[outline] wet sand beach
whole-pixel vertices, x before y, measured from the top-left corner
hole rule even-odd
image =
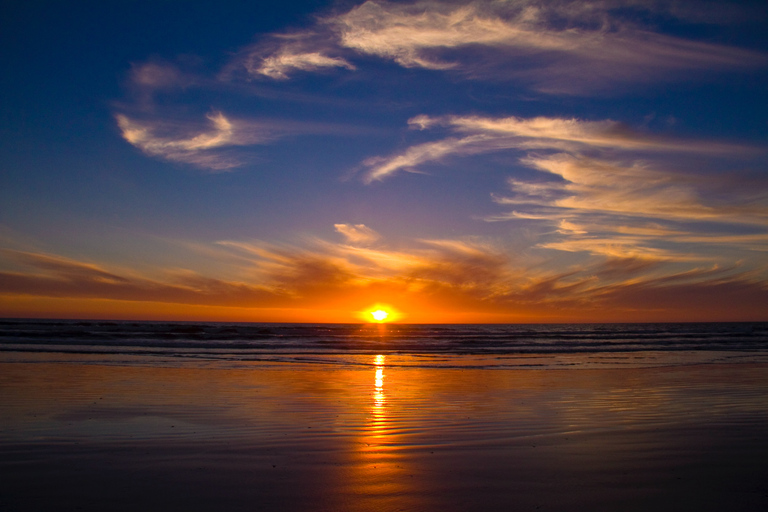
[[[87,360],[0,362],[0,509],[5,511],[266,510],[375,511],[554,510],[767,510],[768,498],[768,364],[714,364],[635,368],[553,370],[524,369],[436,368],[407,365],[408,357],[371,356],[356,366],[330,364],[250,363],[232,367],[201,364],[172,366]]]

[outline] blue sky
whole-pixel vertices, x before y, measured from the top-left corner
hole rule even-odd
[[[0,226],[0,313],[6,316],[55,316],[317,321],[354,321],[358,312],[380,302],[400,311],[403,321],[619,321],[764,319],[768,304],[768,101],[768,8],[761,2],[617,1],[522,1],[458,2],[9,2],[3,16]]]

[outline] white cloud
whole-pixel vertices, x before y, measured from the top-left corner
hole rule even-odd
[[[452,69],[472,74],[480,73],[492,78],[518,78],[528,82],[540,91],[555,93],[579,93],[617,83],[656,80],[677,71],[739,68],[764,64],[767,57],[756,52],[658,34],[629,24],[616,16],[610,3],[556,2],[545,5],[535,1],[510,3],[492,2],[475,2],[469,5],[455,5],[429,1],[406,4],[369,1],[341,15],[325,21],[337,31],[340,45],[362,53],[393,60],[403,66],[431,69]],[[487,49],[479,59],[474,52],[470,58],[459,50],[471,50],[477,46]]]
[[[653,158],[671,153],[737,156],[756,150],[710,141],[673,139],[635,131],[618,122],[541,117],[526,119],[514,117],[448,116],[439,117],[417,116],[408,121],[412,128],[423,130],[445,128],[455,136],[415,145],[395,155],[366,160],[363,164],[369,168],[363,181],[380,180],[399,171],[418,171],[419,166],[456,157],[464,157],[502,150],[522,151],[520,164],[538,172],[535,176],[509,178],[511,193],[501,197],[495,194],[493,201],[513,211],[486,217],[488,221],[513,220],[538,222],[535,229],[541,240],[537,247],[568,252],[587,252],[604,257],[686,261],[713,259],[710,249],[727,243],[736,253],[752,245],[753,250],[762,250],[768,224],[768,196],[747,186],[737,187],[721,178],[715,182],[698,175],[670,171],[669,158],[663,168],[653,164]],[[719,230],[714,225],[741,235],[715,235]],[[652,156],[642,160],[639,155]]]
[[[692,183],[682,183],[672,175],[650,169],[638,163],[626,166],[607,161],[564,154],[557,154],[546,157],[528,157],[522,162],[531,167],[560,177],[564,180],[562,187],[565,197],[551,199],[546,193],[538,197],[542,204],[578,211],[604,212],[610,214],[681,219],[695,219],[699,220],[720,218],[722,213],[711,207],[703,205],[697,196]],[[531,194],[520,199],[528,204],[531,200]],[[512,199],[511,204],[518,202]]]
[[[676,151],[706,153],[718,153],[751,150],[740,146],[709,141],[684,140],[656,137],[634,131],[621,123],[609,120],[599,121],[590,121],[574,119],[539,117],[527,119],[512,117],[497,118],[477,116],[454,116],[432,117],[422,115],[409,119],[409,126],[423,130],[443,125],[453,132],[466,135],[460,138],[453,137],[411,146],[401,153],[388,157],[374,157],[363,162],[363,166],[369,168],[363,180],[367,183],[380,180],[401,170],[413,172],[418,165],[442,160],[450,156],[457,157],[513,149],[525,150],[540,149],[577,152],[588,148],[643,151]]]
[[[443,158],[452,155],[465,155],[490,151],[490,141],[488,137],[480,135],[460,139],[452,138],[412,146],[400,154],[389,157],[373,157],[364,161],[362,165],[370,168],[364,178],[365,184],[380,180],[396,172],[403,170],[414,172],[416,166],[428,162],[439,161]]]
[[[334,224],[335,230],[346,238],[347,242],[353,244],[370,244],[380,239],[381,237],[377,232],[363,224]]]
[[[211,170],[222,171],[240,166],[242,162],[235,158],[220,153],[215,150],[236,146],[245,146],[264,142],[273,138],[266,127],[258,124],[231,120],[220,112],[212,112],[206,116],[209,125],[207,130],[192,132],[187,124],[152,121],[138,121],[120,113],[115,116],[124,139],[147,154],[168,160],[186,163]]]
[[[538,148],[580,148],[574,144],[603,148],[613,148],[625,150],[654,150],[691,151],[709,153],[747,149],[738,146],[710,141],[691,141],[658,137],[635,131],[625,124],[611,120],[592,121],[569,118],[537,117],[528,119],[513,117],[453,116],[432,117],[421,115],[413,118],[408,121],[412,127],[423,129],[439,126],[449,127],[453,131],[461,133],[482,134],[488,137],[512,137],[525,140],[516,140],[513,147]],[[573,143],[568,146],[561,143]]]
[[[370,2],[365,3],[332,21],[340,35],[340,45],[368,54],[389,58],[406,67],[422,67],[430,69],[450,69],[456,65],[431,58],[422,51],[429,48],[450,48],[472,44],[492,45],[508,36],[504,23],[499,20],[478,18],[473,6],[460,7],[454,11],[443,12],[434,4],[419,4],[412,6]]]
[[[260,42],[250,46],[241,51],[229,66],[230,70],[238,66],[243,66],[250,76],[266,77],[278,80],[285,80],[297,71],[310,72],[316,72],[334,68],[357,69],[354,65],[339,54],[344,52],[336,46],[328,32],[313,30],[308,30],[303,32],[296,32],[270,35]]]
[[[289,74],[295,71],[315,71],[325,68],[341,67],[352,70],[356,67],[341,57],[331,57],[319,52],[304,52],[288,47],[282,47],[276,52],[259,60],[258,63],[254,63],[252,58],[247,68],[250,73],[256,75],[263,75],[275,79],[287,79]]]
[[[764,65],[768,60],[764,54],[748,50],[664,35],[635,23],[645,14],[678,17],[685,22],[691,22],[693,9],[682,9],[662,3],[561,1],[544,3],[534,0],[510,2],[478,1],[467,4],[427,1],[412,3],[368,1],[343,13],[324,17],[308,29],[275,35],[249,48],[238,59],[250,74],[284,80],[296,71],[318,71],[334,68],[357,69],[350,61],[356,55],[374,56],[393,61],[404,67],[452,71],[472,77],[519,81],[541,92],[557,94],[583,94],[624,84],[690,77],[690,71],[732,70]],[[622,17],[621,12],[634,12],[635,16]]]
[[[523,189],[523,195],[497,200],[501,203],[512,205],[534,204],[553,207],[565,212],[598,213],[621,217],[656,218],[663,220],[730,223],[768,226],[767,194],[754,203],[747,203],[741,199],[747,191],[735,191],[717,201],[705,198],[708,189],[706,180],[699,178],[655,169],[641,162],[636,161],[629,165],[604,159],[559,153],[548,156],[528,157],[523,159],[522,163],[537,170],[560,177],[562,180],[544,187]],[[510,183],[515,190],[520,186],[519,181],[514,180]],[[556,190],[559,194],[552,194],[552,190]]]
[[[717,260],[725,255],[747,251],[765,251],[768,240],[768,194],[755,201],[745,201],[745,196],[753,199],[751,191],[732,190],[727,196],[719,189],[716,200],[709,198],[713,193],[712,186],[699,177],[661,171],[643,163],[634,162],[629,165],[604,159],[559,153],[548,156],[530,156],[522,160],[524,164],[560,179],[544,184],[510,180],[513,196],[496,198],[497,203],[516,208],[505,219],[529,219],[541,221],[554,228],[556,235],[545,236],[539,247],[570,252],[584,252],[613,257],[652,257],[669,261]],[[487,220],[503,220],[498,217]]]

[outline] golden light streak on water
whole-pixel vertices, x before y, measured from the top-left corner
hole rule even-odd
[[[377,355],[374,360],[375,365],[374,386],[374,390],[373,394],[374,402],[372,412],[373,423],[372,428],[373,432],[376,437],[383,437],[386,433],[385,425],[387,421],[386,412],[386,396],[384,390],[384,368],[386,361],[386,355]]]

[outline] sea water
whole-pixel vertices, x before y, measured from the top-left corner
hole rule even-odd
[[[486,325],[368,324],[314,324],[92,321],[72,320],[0,320],[0,351],[27,354],[111,356],[111,360],[124,356],[142,356],[147,361],[182,364],[194,361],[232,363],[254,361],[353,364],[365,364],[369,359],[361,356],[381,354],[390,356],[391,364],[407,364],[396,356],[408,356],[408,364],[445,367],[454,365],[493,368],[635,367],[708,362],[768,362],[768,323],[543,324]]]

